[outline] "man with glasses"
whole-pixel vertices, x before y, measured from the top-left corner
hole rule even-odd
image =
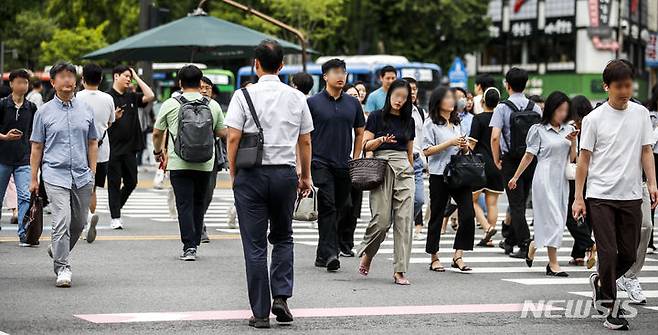
[[[319,216],[318,220],[319,238],[315,262],[315,266],[324,267],[331,272],[337,271],[340,267],[339,257],[338,230],[339,214],[349,198],[351,187],[348,166],[351,152],[354,158],[358,158],[362,150],[361,146],[365,123],[364,113],[358,100],[342,91],[347,79],[346,66],[345,62],[339,59],[331,59],[322,65],[323,78],[326,83],[325,89],[307,100],[314,124],[314,129],[311,134],[312,142],[312,174],[314,185],[318,187],[318,206]]]

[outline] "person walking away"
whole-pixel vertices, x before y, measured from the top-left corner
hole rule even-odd
[[[54,98],[43,105],[35,115],[30,140],[32,146],[30,159],[31,173],[30,193],[36,193],[39,189],[39,170],[42,177],[52,210],[51,218],[52,222],[51,244],[48,248],[48,253],[53,260],[57,287],[71,287],[72,277],[70,255],[79,238],[87,219],[96,170],[98,139],[92,107],[74,97],[76,82],[76,69],[71,63],[58,63],[50,69],[51,83],[56,92]]]
[[[9,77],[10,95],[0,99],[0,154],[0,204],[2,204],[11,179],[14,180],[16,195],[11,205],[12,208],[19,208],[16,219],[18,226],[17,234],[19,238],[19,246],[24,247],[37,246],[29,243],[26,239],[26,228],[24,222],[24,218],[29,209],[30,201],[30,194],[29,189],[31,172],[29,163],[30,155],[30,146],[29,139],[31,135],[33,119],[37,109],[36,105],[23,97],[27,93],[29,82],[29,73],[23,69],[10,71]]]
[[[110,147],[107,135],[108,129],[117,118],[121,118],[122,114],[122,109],[115,108],[112,96],[98,89],[103,77],[103,70],[99,65],[92,63],[83,66],[83,83],[84,89],[76,94],[76,98],[80,101],[85,103],[93,110],[96,130],[99,135],[95,181],[91,198],[86,228],[86,233],[82,235],[89,244],[95,241],[97,233],[96,227],[100,217],[96,214],[97,199],[96,196],[96,187],[105,187],[105,182],[107,175],[108,163],[110,155]]]
[[[111,216],[111,228],[116,229],[123,229],[123,222],[121,218],[121,209],[125,204],[138,183],[137,164],[137,155],[144,147],[143,135],[140,124],[138,108],[143,107],[155,99],[153,91],[137,74],[133,69],[123,65],[118,65],[112,70],[113,80],[112,88],[107,92],[113,97],[115,106],[122,110],[123,116],[114,123],[108,130],[108,134],[111,150],[108,165],[107,179],[108,183],[108,199]],[[136,81],[143,93],[132,92],[130,88],[132,80]]]
[[[498,89],[494,87],[488,87],[482,95],[481,103],[483,112],[475,115],[472,122],[469,140],[469,144],[475,154],[479,154],[484,161],[485,165],[486,184],[481,188],[473,191],[473,205],[476,218],[479,222],[484,231],[484,236],[477,245],[483,247],[493,247],[494,245],[491,239],[497,232],[496,225],[498,217],[498,198],[504,191],[503,178],[500,171],[496,167],[493,158],[491,146],[491,138],[492,128],[489,126],[494,110],[500,101],[501,95]],[[478,201],[483,193],[485,197],[485,202],[487,211],[486,216]]]
[[[163,159],[164,131],[168,131],[168,155],[166,165],[174,193],[183,250],[179,258],[184,261],[196,261],[197,249],[201,242],[204,218],[207,207],[207,196],[212,170],[214,165],[215,145],[214,138],[223,135],[223,114],[219,105],[216,101],[203,97],[200,93],[200,86],[203,75],[200,69],[193,65],[186,65],[180,69],[177,76],[183,90],[183,95],[165,101],[161,107],[153,132],[154,155],[159,162]]]
[[[289,323],[294,321],[287,302],[293,293],[293,258],[292,215],[297,194],[307,197],[312,188],[311,171],[311,134],[313,122],[304,94],[280,81],[278,75],[283,65],[283,49],[277,41],[264,40],[254,50],[255,59],[254,66],[259,79],[257,83],[235,92],[230,102],[225,123],[229,127],[227,147],[230,175],[232,179],[236,208],[240,222],[239,226],[245,260],[248,295],[253,315],[248,322],[250,326],[258,328],[270,328],[269,313],[276,315],[277,322]],[[235,159],[239,157],[239,143],[245,134],[259,134],[259,127],[263,131],[262,161],[248,167],[237,168]],[[268,241],[273,245],[271,265],[268,272]],[[300,176],[296,175],[296,160],[300,162]]]
[[[504,249],[510,249],[515,245],[519,247],[519,251],[510,253],[510,257],[527,259],[531,238],[525,214],[526,210],[526,202],[530,191],[536,162],[529,165],[517,181],[517,186],[513,191],[507,187],[508,182],[514,175],[525,152],[527,134],[531,126],[541,121],[541,109],[534,103],[527,99],[523,93],[528,80],[528,73],[524,70],[514,67],[506,73],[505,83],[509,98],[494,109],[490,125],[492,127],[491,144],[493,159],[498,169],[502,170],[508,200],[511,219],[511,226],[503,225],[503,234],[506,238],[502,245]]]
[[[484,106],[482,100],[484,97],[484,93],[487,89],[491,87],[495,87],[495,79],[488,74],[481,74],[476,77],[475,82],[474,91],[476,95],[473,98],[473,113],[476,115],[484,112]]]
[[[570,100],[563,92],[556,91],[550,94],[546,100],[545,107],[541,122],[531,127],[526,140],[526,153],[522,159],[513,177],[508,183],[508,188],[512,190],[516,189],[517,181],[526,168],[537,158],[537,163],[534,174],[532,190],[533,208],[535,238],[531,243],[528,258],[528,266],[532,266],[536,249],[546,247],[548,251],[549,263],[546,267],[546,276],[568,277],[567,273],[562,271],[557,259],[557,252],[561,245],[566,221],[569,190],[566,170],[568,163],[576,158],[576,143],[578,132],[573,126],[566,124],[569,116]]]
[[[410,283],[406,275],[410,261],[413,229],[413,196],[415,188],[413,166],[413,144],[415,136],[415,127],[412,115],[411,89],[409,84],[402,79],[393,81],[388,91],[384,108],[370,113],[366,124],[364,138],[364,150],[373,152],[374,157],[388,160],[388,167],[382,184],[376,188],[370,191],[370,206],[372,215],[361,244],[357,253],[361,258],[358,272],[366,277],[369,272],[372,260],[377,253],[389,230],[393,225],[394,245],[393,255],[394,275],[394,283],[400,285],[409,285]]]
[[[598,255],[598,272],[592,273],[590,280],[594,308],[607,316],[603,326],[610,329],[623,330],[630,328],[617,297],[616,280],[625,274],[636,261],[642,223],[642,170],[647,178],[647,186],[653,209],[658,203],[658,191],[656,187],[655,169],[651,145],[655,143],[652,135],[651,122],[648,110],[643,106],[629,100],[633,94],[635,70],[632,64],[626,60],[612,60],[603,71],[604,88],[608,94],[608,100],[590,113],[583,120],[583,124],[576,176],[576,195],[571,214],[577,219],[590,214]],[[590,207],[588,212],[585,204],[584,193],[585,179],[587,183],[587,198]]]

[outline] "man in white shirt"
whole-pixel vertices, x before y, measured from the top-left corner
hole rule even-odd
[[[254,66],[259,79],[257,83],[234,93],[228,108],[225,125],[229,127],[227,149],[230,174],[233,181],[233,188],[246,266],[247,283],[250,303],[253,314],[249,321],[250,326],[258,328],[270,328],[269,317],[271,311],[278,322],[289,323],[294,321],[286,302],[292,296],[293,284],[293,258],[292,217],[294,205],[298,192],[305,196],[309,194],[312,186],[310,166],[311,160],[311,134],[313,122],[304,94],[280,81],[277,75],[283,66],[283,50],[277,41],[266,40],[254,49],[255,59]],[[262,160],[256,159],[256,163],[238,169],[236,162],[245,152],[238,152],[242,137],[260,132],[252,113],[257,115],[262,133]],[[271,267],[269,272],[267,258],[268,240],[273,245]],[[301,175],[297,175],[295,167],[297,159],[301,162]],[[299,160],[296,156],[296,146],[299,146]],[[274,301],[270,307],[271,297]],[[270,230],[268,235],[268,221]]]
[[[115,109],[113,98],[108,94],[99,90],[98,88],[102,80],[102,69],[99,65],[91,63],[83,66],[83,85],[85,89],[77,93],[76,98],[90,106],[93,111],[95,126],[99,137],[98,144],[97,165],[95,177],[95,182],[89,208],[90,212],[88,216],[86,234],[83,235],[88,243],[92,243],[96,237],[96,228],[99,218],[96,213],[96,187],[104,187],[107,174],[107,168],[110,152],[109,140],[107,140],[107,130],[116,119],[121,117],[123,111]]]
[[[598,273],[594,273],[589,277],[592,288],[594,306],[601,314],[608,313],[604,326],[610,329],[625,330],[629,327],[617,296],[616,280],[625,274],[636,261],[636,252],[639,242],[642,219],[642,169],[647,177],[647,185],[652,204],[655,209],[658,199],[658,194],[652,148],[653,141],[651,122],[648,110],[642,106],[630,101],[633,94],[634,66],[626,60],[614,60],[609,63],[603,73],[604,88],[608,93],[609,100],[588,114],[583,121],[576,180],[576,192],[573,207],[573,216],[577,219],[585,215],[590,215],[599,259]],[[587,214],[583,192],[587,180],[587,200],[591,210]]]
[[[484,111],[481,102],[484,92],[487,88],[495,86],[495,79],[488,74],[481,74],[476,77],[475,82],[474,90],[476,95],[473,97],[474,109],[474,114],[479,114]]]

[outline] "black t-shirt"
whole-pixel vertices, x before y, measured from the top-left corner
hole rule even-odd
[[[122,117],[114,122],[108,130],[108,135],[110,142],[110,156],[116,156],[128,154],[133,154],[138,151],[143,150],[145,146],[139,118],[138,108],[146,106],[148,104],[143,102],[144,93],[125,92],[123,95],[112,88],[107,93],[112,96],[116,107],[124,106],[123,109],[124,111]]]
[[[22,136],[19,140],[13,141],[0,141],[0,164],[15,166],[29,165],[30,160],[31,145],[29,139],[31,135],[32,129],[33,118],[37,110],[36,105],[26,99],[18,111],[11,95],[8,96],[0,99],[0,133],[7,134],[10,129],[17,129],[23,132]]]
[[[384,125],[383,112],[382,110],[378,110],[369,114],[366,124],[365,130],[372,132],[376,138],[390,134],[395,136],[396,143],[384,143],[378,147],[375,151],[382,150],[386,150],[407,151],[407,145],[409,141],[413,141],[415,136],[415,124],[412,117],[404,130],[402,124],[401,116],[396,116],[391,114],[387,120],[387,125]]]
[[[470,133],[470,137],[478,141],[473,152],[481,154],[486,158],[493,159],[491,144],[491,140],[492,128],[489,126],[493,113],[489,112],[484,112],[474,116],[472,121]]]
[[[365,118],[359,101],[355,98],[343,92],[338,99],[335,99],[325,90],[307,99],[307,101],[313,119],[314,129],[311,134],[312,140],[313,162],[317,162],[335,168],[347,168],[347,163],[350,159],[350,155],[352,151],[353,128],[365,127]]]

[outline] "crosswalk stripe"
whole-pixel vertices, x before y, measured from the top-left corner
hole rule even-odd
[[[571,291],[567,293],[585,297],[590,297],[592,296],[592,292],[593,291],[590,290],[586,291]],[[643,290],[643,293],[646,298],[658,298],[658,290]],[[628,294],[626,292],[620,291],[617,294],[617,298],[627,299],[628,298]]]
[[[524,259],[518,259],[505,256],[481,257],[472,257],[468,255],[467,251],[464,257],[463,256],[465,264],[476,263],[506,263],[510,262],[514,263],[519,262],[524,262]],[[410,264],[428,263],[429,259],[429,256],[422,258],[416,258],[412,257],[410,260]],[[534,256],[534,262],[548,262],[548,256]],[[558,256],[557,259],[560,262],[567,262],[572,258],[568,256]],[[658,262],[657,260],[647,257],[646,260],[648,262]],[[392,257],[388,259],[393,260]]]
[[[534,286],[539,285],[589,285],[589,278],[585,277],[579,278],[530,278],[508,279],[501,279],[504,281],[512,282],[524,285]],[[658,283],[658,277],[650,277],[640,276],[638,278],[641,283]]]

